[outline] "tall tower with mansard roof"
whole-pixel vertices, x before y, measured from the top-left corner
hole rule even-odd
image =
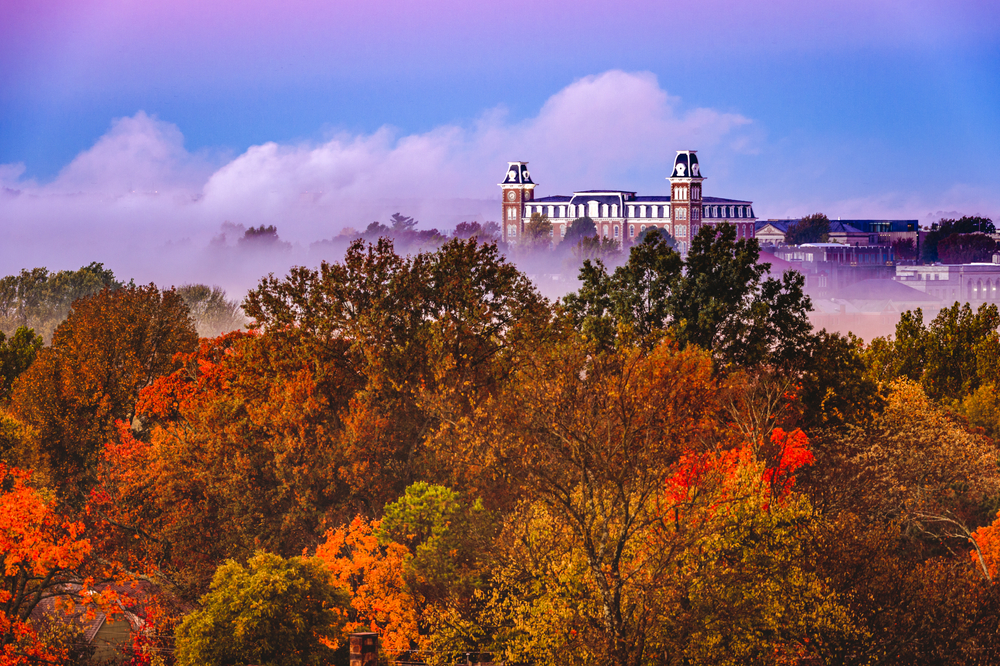
[[[498,185],[502,188],[502,219],[503,239],[507,242],[517,242],[524,230],[524,203],[534,199],[534,189],[537,185],[532,182],[527,166],[527,162],[510,162],[503,182]]]
[[[671,175],[667,178],[671,185],[671,212],[672,234],[681,244],[682,250],[686,250],[691,240],[697,233],[701,225],[702,213],[702,182],[704,178],[701,173],[696,150],[678,150]]]

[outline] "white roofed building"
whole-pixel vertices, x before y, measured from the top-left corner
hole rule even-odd
[[[502,188],[503,239],[507,242],[516,242],[533,213],[545,215],[553,225],[553,239],[556,243],[564,236],[570,223],[577,218],[588,217],[594,221],[599,236],[613,239],[624,246],[633,243],[642,232],[651,227],[664,229],[679,242],[682,253],[687,251],[691,239],[703,225],[716,225],[727,221],[736,227],[738,238],[754,238],[756,220],[751,201],[702,196],[702,184],[705,179],[701,172],[696,150],[677,151],[671,176],[666,177],[670,184],[670,194],[656,195],[639,195],[633,191],[611,190],[582,190],[569,195],[557,195],[540,198],[534,196],[535,184],[531,179],[526,162],[510,162],[503,182],[498,185]]]

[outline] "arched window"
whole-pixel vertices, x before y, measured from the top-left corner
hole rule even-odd
[[[620,228],[619,230],[619,225],[614,225],[613,232],[614,234],[614,238],[617,239],[619,238]]]

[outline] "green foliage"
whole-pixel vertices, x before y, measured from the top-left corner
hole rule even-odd
[[[17,275],[6,276],[0,280],[0,330],[10,336],[18,327],[32,328],[46,340],[51,340],[53,331],[68,314],[74,301],[94,294],[104,289],[119,289],[122,285],[111,271],[97,261],[76,271],[61,271],[53,274],[44,268],[23,270]]]
[[[974,313],[969,304],[957,303],[942,310],[929,326],[924,326],[922,310],[904,312],[897,323],[895,340],[878,339],[873,342],[868,353],[868,361],[876,377],[884,383],[900,377],[920,382],[927,394],[936,400],[948,403],[962,400],[985,382],[992,382],[1000,369],[1000,336],[997,331],[1000,321],[1000,312],[995,304],[983,304]]]
[[[636,238],[636,244],[642,244],[646,238],[652,235],[660,235],[666,243],[674,250],[678,250],[680,246],[678,242],[670,234],[666,229],[662,229],[654,226],[651,226],[640,232],[640,233]]]
[[[651,234],[632,248],[627,262],[610,275],[601,263],[586,262],[580,273],[581,289],[563,298],[563,306],[576,327],[607,347],[623,329],[643,337],[663,329],[684,346],[693,345],[711,352],[722,365],[750,366],[765,362],[791,363],[809,340],[811,326],[806,315],[812,304],[803,292],[804,281],[800,273],[788,272],[779,280],[765,276],[770,265],[757,263],[760,249],[755,239],[736,240],[735,227],[727,224],[716,228],[704,226],[693,241],[685,262],[660,234]]]
[[[217,286],[211,287],[201,284],[189,284],[178,287],[177,292],[184,301],[195,324],[199,337],[214,337],[245,327],[247,321],[238,302],[227,299],[225,291]]]
[[[628,262],[609,275],[603,263],[586,260],[580,272],[581,286],[579,292],[569,294],[562,300],[563,306],[574,322],[577,328],[603,346],[611,344],[620,326],[627,326],[638,336],[645,337],[667,326],[671,315],[668,300],[672,286],[681,274],[682,262],[680,256],[660,234],[650,234],[631,249]]]
[[[585,216],[573,220],[568,225],[562,240],[562,243],[569,247],[575,247],[582,239],[598,235],[596,225],[591,218]]]
[[[465,506],[458,493],[446,487],[418,482],[408,487],[402,497],[397,501],[386,505],[380,525],[375,534],[383,546],[393,541],[404,546],[411,552],[406,562],[407,580],[412,592],[424,600],[440,601],[450,596],[467,597],[482,584],[484,576],[480,568],[490,537],[490,517],[479,500]]]
[[[830,222],[826,215],[821,213],[816,213],[805,217],[790,225],[785,235],[785,243],[789,245],[799,245],[809,243],[818,243],[827,242],[830,229]]]
[[[537,212],[532,214],[531,219],[524,225],[524,231],[519,240],[520,247],[528,251],[536,251],[550,248],[553,242],[553,227],[547,216]]]
[[[921,249],[921,260],[928,263],[943,260],[939,253],[939,244],[945,239],[955,234],[994,234],[996,230],[992,220],[988,218],[973,216],[965,216],[957,220],[951,219],[942,219],[932,225],[931,231],[924,238]]]
[[[996,253],[999,247],[996,241],[982,233],[956,233],[945,237],[940,240],[937,247],[939,260],[944,263],[951,264],[960,264],[976,262],[990,262],[994,253]]]
[[[329,663],[340,629],[346,621],[347,594],[331,584],[328,574],[320,560],[301,557],[285,559],[271,553],[257,552],[244,566],[231,559],[218,568],[212,582],[211,591],[201,599],[201,607],[187,616],[177,630],[177,663],[181,666],[232,666],[252,664],[260,666],[303,666]]]
[[[836,426],[866,422],[881,410],[884,402],[880,386],[871,375],[865,362],[865,352],[863,342],[853,335],[844,336],[822,330],[810,339],[797,362],[802,371],[800,378],[800,397],[803,414],[803,428]]]
[[[42,338],[34,334],[33,330],[23,327],[19,327],[9,341],[1,330],[0,333],[0,403],[5,402],[9,395],[15,379],[30,366],[43,344]]]

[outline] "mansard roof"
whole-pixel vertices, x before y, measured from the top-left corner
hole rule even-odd
[[[527,204],[552,203],[568,203],[573,197],[566,195],[553,195],[551,196],[536,198],[526,202]]]
[[[709,196],[705,196],[701,199],[703,204],[716,205],[720,205],[724,204],[728,205],[732,204],[743,205],[751,205],[753,202],[746,200],[738,200]]]

